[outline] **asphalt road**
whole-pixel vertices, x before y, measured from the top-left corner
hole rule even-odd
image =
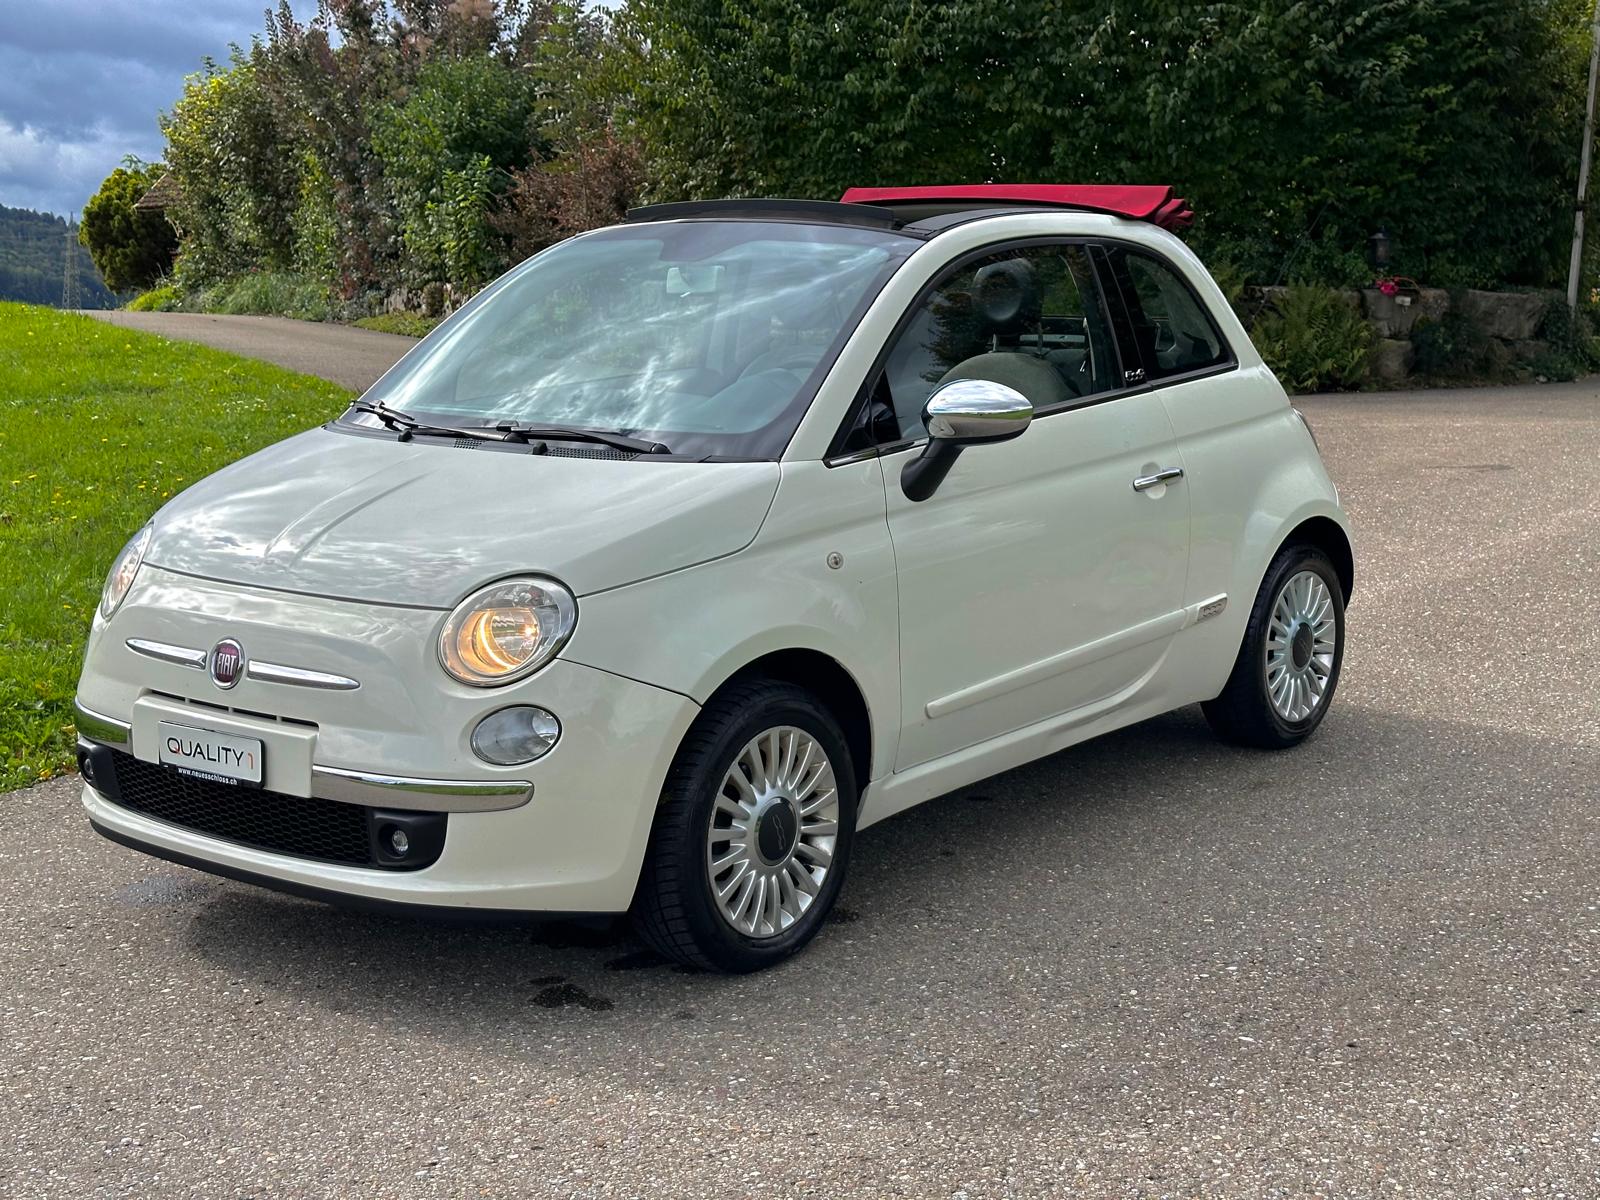
[[[728,980],[663,966],[621,934],[564,927],[459,928],[345,913],[173,868],[98,840],[79,813],[71,780],[6,797],[0,878],[0,1196],[1039,1196],[1596,1196],[1600,1191],[1600,742],[1597,726],[1600,395],[1592,385],[1306,402],[1361,534],[1348,656],[1335,710],[1310,744],[1280,756],[1221,748],[1192,709],[1092,743],[926,805],[863,834],[836,920],[805,955],[770,973]]]
[[[356,392],[363,392],[415,343],[415,339],[338,324],[309,322],[265,316],[85,310],[85,315],[123,327],[141,330],[173,339],[197,342],[219,349],[268,361],[292,370],[321,377]]]

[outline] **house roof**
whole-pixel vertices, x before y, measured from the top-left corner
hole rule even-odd
[[[165,172],[134,205],[135,210],[152,211],[163,211],[180,198],[181,190],[170,172]]]

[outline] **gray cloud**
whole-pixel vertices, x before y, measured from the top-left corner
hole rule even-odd
[[[0,4],[0,203],[61,213],[76,212],[126,154],[155,159],[163,147],[156,117],[179,97],[186,77],[202,69],[206,56],[225,61],[230,43],[246,44],[264,29],[264,0],[3,0]],[[314,11],[314,0],[295,0],[302,18]]]

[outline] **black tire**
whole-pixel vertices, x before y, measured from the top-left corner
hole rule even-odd
[[[831,712],[807,691],[790,683],[758,678],[731,684],[711,700],[690,728],[668,774],[630,914],[639,936],[660,954],[695,968],[730,973],[750,972],[776,964],[805,947],[826,919],[843,882],[856,821],[857,787],[846,740]],[[827,756],[836,783],[838,814],[830,864],[814,898],[792,925],[773,936],[751,937],[733,927],[717,905],[707,867],[707,837],[713,823],[715,799],[731,766],[751,740],[767,730],[792,726],[811,736]]]
[[[1338,574],[1327,557],[1319,548],[1305,544],[1291,544],[1281,549],[1270,564],[1254,602],[1232,673],[1221,694],[1201,707],[1214,733],[1225,741],[1240,745],[1268,749],[1284,749],[1299,744],[1317,728],[1330,707],[1338,682],[1345,642],[1345,606],[1343,590]],[[1324,692],[1309,715],[1296,720],[1287,719],[1272,705],[1267,678],[1267,642],[1273,607],[1284,584],[1306,570],[1320,578],[1331,596],[1335,634],[1332,660]]]

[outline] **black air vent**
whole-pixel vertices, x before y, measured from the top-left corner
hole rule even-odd
[[[437,847],[426,861],[376,862],[369,830],[371,810],[365,806],[245,788],[193,778],[164,765],[147,762],[121,751],[112,751],[115,783],[100,789],[107,798],[128,809],[212,837],[285,855],[354,866],[417,869],[435,861],[444,841],[442,824]]]

